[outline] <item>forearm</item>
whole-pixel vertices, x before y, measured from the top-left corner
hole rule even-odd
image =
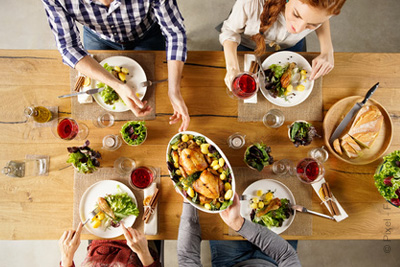
[[[238,61],[237,52],[237,43],[229,40],[226,40],[223,44],[224,52],[226,67],[227,71],[238,71],[240,70]]]
[[[291,247],[289,243],[273,232],[267,228],[249,221],[245,219],[244,223],[238,232],[241,235],[253,244],[259,247],[262,252],[271,257],[277,262],[279,266],[301,266],[296,251]]]
[[[138,256],[143,266],[150,266],[154,261],[154,260],[151,254],[150,253],[150,252],[147,248],[147,251],[145,251],[142,253],[138,254]]]
[[[73,261],[73,257],[71,257],[63,256],[61,260],[61,267],[70,267],[75,266]]]
[[[325,22],[315,31],[319,40],[320,46],[321,54],[332,53],[333,53],[333,47],[331,39],[330,26],[329,20]]]
[[[108,85],[118,92],[120,86],[124,85],[124,83],[116,78],[106,70],[95,60],[90,56],[86,56],[78,62],[75,67],[76,70],[87,76],[91,77],[91,78],[104,83]]]
[[[180,223],[179,229],[178,240],[178,261],[180,266],[201,266],[200,252],[201,234],[200,226],[197,212],[195,208],[188,203],[183,203],[183,205]]]
[[[180,87],[181,80],[184,64],[184,62],[175,60],[168,60],[168,94],[171,95],[179,95],[181,94]]]

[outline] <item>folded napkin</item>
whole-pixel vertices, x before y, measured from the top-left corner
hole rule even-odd
[[[254,54],[245,54],[244,57],[244,71],[249,71],[250,67],[252,61],[256,61],[256,58]],[[247,99],[244,99],[244,103],[257,103],[257,94],[255,94],[255,95]]]
[[[340,204],[334,196],[332,192],[332,196],[331,200],[335,202],[336,202],[338,208],[340,212],[340,215],[335,216],[331,211],[329,208],[327,201],[324,200],[326,199],[322,199],[319,193],[320,190],[322,186],[322,184],[326,182],[325,178],[322,178],[319,182],[311,184],[317,194],[321,200],[325,205],[337,222],[339,222],[347,218],[348,216],[348,215]]]
[[[144,227],[144,234],[147,235],[156,235],[158,232],[158,204],[157,204],[152,215],[151,216],[147,224],[145,222]],[[151,196],[154,194],[156,187],[157,189],[157,185],[154,181],[154,183],[144,190],[144,198],[145,200],[147,196]]]

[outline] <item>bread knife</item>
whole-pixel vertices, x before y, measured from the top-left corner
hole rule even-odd
[[[356,103],[352,108],[346,115],[342,121],[340,123],[331,136],[329,140],[329,142],[332,146],[334,140],[335,140],[341,136],[342,132],[346,129],[347,125],[351,122],[353,118],[357,113],[365,104],[368,100],[373,94],[378,87],[379,86],[379,82],[378,82],[368,91],[363,101],[359,102]]]

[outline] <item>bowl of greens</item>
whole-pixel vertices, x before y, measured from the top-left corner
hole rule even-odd
[[[144,121],[129,121],[123,125],[120,132],[122,137],[125,142],[126,143],[131,146],[136,146],[140,145],[146,140],[147,136],[147,129]]]
[[[388,202],[397,207],[400,207],[400,150],[396,150],[383,158],[383,164],[379,165],[374,175],[375,185],[380,193]]]
[[[291,142],[293,142],[294,146],[297,147],[302,146],[306,146],[310,145],[314,137],[321,137],[317,132],[314,126],[306,121],[302,120],[300,120],[293,122],[289,127],[288,131],[288,135]]]
[[[69,159],[68,157],[67,163],[71,163],[73,166],[78,172],[86,174],[94,172],[97,168],[98,167],[100,167],[100,163],[97,159],[101,159],[101,154],[97,151],[94,150],[89,147],[90,143],[87,139],[85,143],[83,146],[77,147],[68,147],[67,149],[70,154],[69,155]]]
[[[273,158],[270,154],[271,150],[271,148],[262,143],[257,143],[250,145],[246,150],[244,156],[244,161],[248,167],[254,170],[261,171],[262,171],[264,167],[272,164],[273,162]]]

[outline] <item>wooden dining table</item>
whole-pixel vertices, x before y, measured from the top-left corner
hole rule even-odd
[[[10,160],[24,159],[27,154],[49,155],[50,161],[48,176],[13,178],[4,175],[0,175],[0,240],[30,240],[59,239],[63,231],[72,227],[74,169],[66,168],[67,147],[84,143],[76,140],[67,142],[55,138],[48,127],[39,128],[26,121],[23,112],[25,107],[31,105],[58,106],[59,115],[71,115],[71,100],[56,97],[70,92],[70,69],[62,63],[60,54],[55,50],[0,50],[0,152],[0,164],[2,168]],[[246,142],[250,143],[261,140],[271,146],[274,159],[288,158],[296,161],[305,157],[310,149],[324,145],[322,137],[315,139],[310,146],[295,148],[287,136],[287,127],[291,122],[287,121],[278,129],[266,128],[262,122],[238,122],[238,101],[227,96],[224,78],[226,73],[223,51],[194,51],[188,53],[181,84],[181,91],[189,110],[191,120],[189,130],[200,132],[215,142],[224,151],[233,167],[245,167],[243,156],[245,148],[234,150],[228,147],[227,139],[232,133],[240,132],[246,135]],[[371,240],[387,240],[400,239],[400,210],[388,204],[378,192],[374,184],[374,173],[381,160],[365,165],[352,165],[339,160],[331,154],[325,165],[325,178],[330,184],[332,191],[349,216],[340,223],[315,216],[312,219],[312,236],[292,236],[281,234],[285,239],[314,240],[364,239]],[[393,122],[393,140],[386,153],[400,149],[400,54],[378,53],[335,53],[335,66],[332,72],[323,77],[323,110],[324,114],[338,101],[346,97],[356,95],[363,96],[372,85],[379,81],[381,86],[372,97],[387,109]],[[158,219],[159,229],[157,236],[146,236],[150,239],[177,239],[183,199],[175,190],[168,174],[165,153],[169,139],[178,132],[179,125],[169,125],[169,117],[174,113],[167,94],[168,85],[164,83],[156,85],[156,119],[147,121],[148,136],[143,146],[131,147],[125,144],[116,152],[102,150],[101,167],[112,167],[115,160],[121,156],[133,158],[140,165],[149,165],[161,168],[161,175]],[[199,212],[203,239],[241,239],[241,237],[228,235],[228,228],[218,215]],[[110,128],[96,128],[88,120],[90,146],[96,150],[101,150],[103,136],[110,134],[117,134],[125,121],[118,121]],[[165,52],[147,52],[155,54],[155,80],[167,78],[167,66]],[[318,212],[328,213],[318,197],[313,191],[311,209]],[[321,121],[312,122],[316,127],[318,132],[323,133]],[[82,235],[82,239],[93,239],[93,234]]]

